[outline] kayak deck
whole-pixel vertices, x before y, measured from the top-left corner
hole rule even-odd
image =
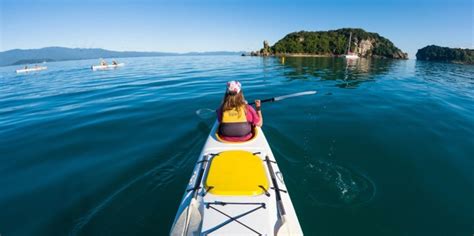
[[[257,136],[250,141],[241,143],[222,143],[215,134],[218,126],[216,121],[203,148],[184,196],[170,234],[175,235],[225,235],[229,234],[248,235],[274,235],[282,221],[282,214],[278,206],[276,191],[279,191],[284,208],[286,223],[286,229],[293,235],[303,235],[302,231],[289,195],[286,188],[283,178],[266,139],[261,129],[257,127]],[[271,165],[272,171],[276,175],[277,187],[270,181],[272,176],[268,165]]]

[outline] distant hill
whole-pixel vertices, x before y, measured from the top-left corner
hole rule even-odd
[[[323,31],[303,31],[290,33],[270,47],[265,47],[258,53],[264,55],[309,55],[332,56],[336,56],[345,54],[347,50],[350,33],[352,33],[350,47],[351,51],[356,53],[362,57],[376,57],[398,59],[408,59],[407,54],[403,52],[398,48],[389,40],[376,33],[368,32],[362,29],[356,28],[342,28],[342,29]]]
[[[224,51],[208,52],[198,52],[182,53],[150,52],[124,51],[114,51],[96,48],[85,49],[83,48],[48,47],[46,48],[36,49],[25,49],[27,50],[17,49],[1,52],[0,53],[0,66],[15,65],[40,63],[44,61],[54,61],[77,60],[87,59],[108,58],[139,57],[167,56],[188,55],[239,55],[243,52],[228,52]]]
[[[456,48],[442,47],[434,45],[430,45],[418,50],[417,55],[416,53],[417,60],[436,61],[448,62],[466,64],[474,64],[474,49],[464,49]]]
[[[45,62],[51,62],[55,60],[48,58],[40,58],[38,59],[23,59],[19,60],[12,64],[13,65],[18,65],[33,64],[37,64]]]

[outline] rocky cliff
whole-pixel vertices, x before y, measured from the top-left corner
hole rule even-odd
[[[258,52],[252,53],[255,55],[303,55],[326,56],[339,56],[347,53],[349,46],[351,52],[357,53],[360,57],[374,57],[381,58],[404,59],[408,58],[407,54],[403,52],[398,48],[389,40],[376,33],[367,32],[363,29],[343,28],[343,29],[324,31],[303,31],[291,33],[286,36],[270,47],[265,47]],[[351,40],[349,44],[349,37]]]

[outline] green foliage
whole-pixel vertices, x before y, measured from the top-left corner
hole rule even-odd
[[[438,61],[457,62],[469,64],[474,64],[474,49],[466,49],[454,48],[442,47],[434,45],[430,45],[418,50],[416,56],[418,60],[431,60]]]
[[[312,32],[304,31],[290,33],[273,45],[271,49],[273,53],[280,54],[291,53],[289,54],[299,53],[325,55],[338,55],[345,54],[347,50],[349,37],[349,36],[352,31],[351,51],[355,50],[357,43],[363,40],[374,40],[375,44],[369,55],[381,56],[390,58],[394,57],[394,54],[401,51],[392,44],[389,40],[374,33],[367,32],[361,29],[347,28],[328,31],[316,31]]]

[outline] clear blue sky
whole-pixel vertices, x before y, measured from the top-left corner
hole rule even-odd
[[[473,48],[474,29],[473,0],[364,0],[350,1],[346,0],[284,1],[261,1],[257,0],[239,1],[220,0],[168,1],[138,0],[134,1],[112,0],[0,0],[0,51],[18,48],[22,49],[55,46],[90,48],[95,47],[116,50],[158,51],[175,52],[228,50],[227,51],[255,50],[261,48],[264,38],[272,44],[288,33],[303,30],[326,30],[347,27],[359,27],[371,32],[377,32],[393,41],[396,46],[407,52],[413,58],[417,49],[430,44],[454,47]]]

